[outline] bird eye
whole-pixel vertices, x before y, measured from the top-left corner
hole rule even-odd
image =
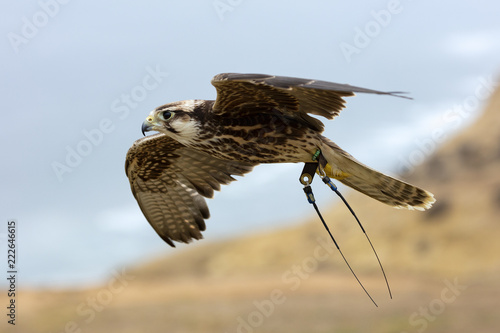
[[[171,117],[172,119],[173,113],[170,111],[165,111],[161,113],[161,116],[165,121],[170,119]]]

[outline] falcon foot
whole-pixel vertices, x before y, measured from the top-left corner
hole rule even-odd
[[[314,197],[311,186],[316,171],[321,177],[323,182],[331,188],[341,199],[347,207],[358,223],[358,224],[365,235],[376,257],[384,277],[390,297],[392,300],[392,295],[384,269],[371,241],[361,223],[347,201],[339,191],[336,186],[326,174],[323,169],[325,160],[320,151],[319,150],[314,154],[313,159],[318,162],[309,162],[305,164],[299,180],[304,187],[303,189],[306,195],[308,202],[313,205],[321,221],[349,269],[359,284],[375,306],[378,306],[363,285],[355,273],[342,252],[338,244],[334,238],[319,210]]]

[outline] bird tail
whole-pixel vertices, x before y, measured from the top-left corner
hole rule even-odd
[[[321,149],[322,154],[328,163],[324,169],[328,177],[337,179],[344,184],[372,198],[396,208],[401,208],[423,210],[430,208],[435,201],[433,194],[424,190],[376,171],[361,163],[334,143],[328,139],[323,137],[323,143]]]

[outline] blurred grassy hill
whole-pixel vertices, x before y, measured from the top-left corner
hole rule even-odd
[[[481,118],[440,147],[424,162],[403,178],[434,193],[438,202],[427,212],[395,210],[357,193],[350,192],[347,198],[368,232],[385,268],[394,296],[393,300],[389,299],[377,262],[366,240],[349,212],[332,193],[332,206],[321,208],[345,255],[360,278],[380,307],[373,306],[346,267],[311,208],[311,219],[291,228],[212,243],[206,240],[176,254],[127,270],[125,279],[110,278],[108,284],[87,290],[61,291],[25,291],[20,297],[22,307],[19,326],[24,332],[338,332],[496,332],[500,329],[500,90],[492,96]],[[313,186],[323,186],[317,179]]]

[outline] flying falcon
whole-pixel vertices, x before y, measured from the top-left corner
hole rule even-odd
[[[364,165],[323,135],[324,123],[310,115],[322,116],[330,120],[339,114],[345,103],[343,97],[352,96],[356,93],[368,93],[399,96],[392,92],[384,92],[330,82],[271,75],[226,73],[217,75],[211,80],[217,91],[217,100],[187,100],[165,104],[152,111],[142,125],[142,132],[155,131],[160,133],[141,138],[134,143],[127,153],[125,168],[133,194],[146,218],[161,238],[171,246],[175,246],[173,241],[188,243],[193,239],[201,239],[209,211],[204,198],[211,198],[216,190],[220,190],[220,184],[227,184],[235,179],[231,175],[240,176],[251,171],[254,166],[263,163],[286,163],[311,162],[314,155],[320,152],[325,161],[324,169],[328,177],[334,178],[348,186],[386,204],[399,208],[423,210],[431,207],[435,200],[431,193],[376,171]]]

